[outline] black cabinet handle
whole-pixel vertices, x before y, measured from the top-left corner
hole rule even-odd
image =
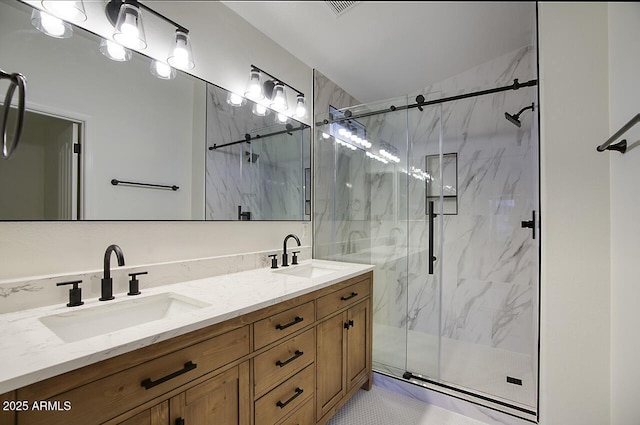
[[[147,390],[165,382],[181,375],[197,368],[197,364],[196,364],[191,361],[187,361],[184,365],[183,369],[177,371],[163,377],[153,382],[149,377],[141,382],[141,386],[145,387]]]
[[[278,361],[274,364],[276,364],[276,366],[282,367],[286,365],[304,354],[302,351],[296,350],[293,356],[283,362],[282,361]]]
[[[350,328],[348,327],[353,327],[354,325],[354,324],[353,320],[350,320],[344,324],[344,328],[348,330]]]
[[[276,404],[277,407],[283,408],[292,401],[296,398],[303,393],[303,389],[302,389],[298,387],[295,390],[296,394],[295,394],[285,402],[278,401]]]
[[[185,421],[184,419],[180,417],[175,420],[175,425],[185,425]]]
[[[354,292],[352,292],[350,296],[346,297],[341,297],[342,302],[343,301],[346,301],[355,297],[358,296],[358,293]]]
[[[287,323],[289,324],[281,325],[279,324],[274,327],[278,330],[282,330],[301,322],[304,320],[302,317],[296,316],[293,322]]]

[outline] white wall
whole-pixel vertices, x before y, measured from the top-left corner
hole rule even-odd
[[[616,152],[606,153],[610,160],[611,182],[611,390],[612,425],[637,425],[640,421],[640,405],[637,398],[640,393],[640,340],[638,333],[640,318],[638,303],[640,296],[640,191],[638,187],[640,180],[640,124],[623,136],[633,148],[623,155]],[[640,82],[638,78],[640,66],[640,3],[608,3],[609,42],[609,87],[610,105],[609,116],[610,134],[614,133],[640,111]]]
[[[609,137],[607,38],[607,3],[539,3],[539,42],[541,138],[541,221],[542,243],[540,420],[543,425],[585,424],[602,425],[610,423],[610,333],[609,154],[597,153],[595,147]],[[638,337],[636,332],[629,336]]]
[[[222,222],[148,222],[14,223],[0,223],[0,280],[30,276],[88,270],[100,268],[105,247],[111,243],[119,243],[127,256],[127,263],[132,265],[273,249],[275,253],[281,249],[284,236],[294,232],[302,238],[303,245],[311,245],[309,222],[262,222],[244,223]],[[161,1],[147,3],[191,30],[194,54],[197,64],[194,73],[200,77],[234,91],[243,91],[251,62],[311,95],[312,70],[239,17],[220,2],[200,2]]]

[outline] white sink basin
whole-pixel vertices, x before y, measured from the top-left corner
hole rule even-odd
[[[174,317],[208,306],[209,304],[173,293],[164,293],[155,295],[133,299],[117,303],[104,302],[105,304],[89,308],[43,317],[38,320],[65,342],[72,342],[108,333],[154,321]]]
[[[292,266],[275,271],[273,272],[293,276],[307,278],[314,278],[336,272],[344,269],[341,267],[337,267],[321,265],[305,264],[307,265],[300,265]]]

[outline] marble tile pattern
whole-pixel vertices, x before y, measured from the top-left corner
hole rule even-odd
[[[411,363],[406,346],[412,347],[411,335],[428,335],[512,352],[529,358],[529,368],[535,377],[537,334],[537,241],[531,240],[531,231],[520,227],[521,221],[530,219],[532,210],[537,209],[537,134],[531,128],[538,116],[528,111],[521,115],[522,127],[518,128],[504,118],[504,112],[514,113],[537,100],[537,89],[533,87],[425,107],[423,111],[392,112],[358,120],[367,127],[368,140],[374,144],[372,152],[377,152],[377,143],[386,142],[394,146],[401,160],[398,165],[384,164],[365,158],[361,151],[340,150],[316,135],[316,196],[323,204],[314,217],[314,235],[325,249],[316,249],[316,258],[355,258],[376,264],[374,295],[374,327],[380,324],[397,330],[396,335],[404,334],[403,341],[375,338],[374,348],[386,345],[396,352],[394,364],[409,360],[408,369],[426,367],[423,363]],[[426,87],[408,97],[350,108],[354,114],[369,109],[378,110],[412,101],[421,92],[429,100],[511,84],[516,77],[522,82],[536,77],[534,48],[526,46],[446,80]],[[413,176],[427,170],[426,155],[438,155],[441,145],[443,153],[457,152],[458,182],[458,215],[438,215],[435,224],[435,274],[429,276],[427,259],[428,225],[426,210],[426,181]],[[354,204],[363,191],[365,207],[364,224],[350,219],[346,206]],[[371,243],[363,242],[354,253],[346,250],[349,232],[360,231]],[[341,91],[317,72],[317,90],[327,88],[330,93]],[[437,344],[421,355],[439,359],[441,348]],[[424,373],[438,376],[438,361]],[[534,407],[535,396],[522,403]],[[496,370],[497,377],[504,378],[505,371]],[[351,183],[364,184],[364,191]],[[465,362],[465,357],[453,356]]]
[[[304,260],[298,267],[313,265],[336,270],[312,279],[298,277],[275,272],[267,267],[144,289],[142,294],[133,299],[116,292],[116,299],[107,303],[116,307],[121,302],[136,302],[150,296],[166,292],[193,299],[206,305],[199,309],[168,318],[154,321],[73,342],[65,342],[46,327],[39,319],[45,316],[62,313],[81,316],[84,310],[94,307],[108,305],[95,299],[87,300],[85,305],[71,309],[62,304],[19,311],[0,315],[0,363],[11,367],[0,368],[0,394],[17,388],[165,340],[321,289],[343,280],[371,271],[374,266],[358,264],[329,262],[320,260]]]
[[[280,251],[263,251],[174,262],[118,267],[112,263],[111,275],[113,279],[114,293],[126,293],[128,289],[129,273],[148,271],[147,275],[139,276],[140,288],[143,293],[148,289],[184,281],[223,275],[271,266],[269,255]],[[68,287],[56,287],[57,282],[81,280],[82,295],[84,300],[96,299],[100,297],[101,280],[103,275],[103,270],[93,270],[66,275],[40,276],[15,280],[0,281],[0,314],[56,304],[65,305],[68,301]],[[302,260],[311,259],[311,246],[303,246],[298,257]]]
[[[307,158],[310,152],[303,152],[303,145],[309,141],[311,129],[284,134],[235,145],[206,151],[205,193],[206,197],[205,217],[209,220],[238,220],[238,206],[242,206],[242,210],[251,212],[253,220],[301,220],[304,216],[303,181],[303,153]],[[246,134],[253,136],[266,134],[284,129],[284,125],[275,125],[273,113],[263,118],[253,115],[248,104],[238,108],[226,103],[226,91],[208,84],[207,97],[207,146],[219,145],[244,139]],[[300,126],[294,122],[294,127]]]

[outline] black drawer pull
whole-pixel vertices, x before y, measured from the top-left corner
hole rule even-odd
[[[294,325],[303,321],[303,318],[298,316],[296,316],[293,322],[283,325],[278,324],[278,325],[275,326],[276,329],[281,330],[282,330]]]
[[[348,330],[349,328],[354,326],[354,324],[353,320],[350,320],[344,324],[344,328]]]
[[[278,361],[274,364],[276,364],[276,366],[282,367],[286,365],[304,354],[302,351],[296,350],[293,356],[283,362],[282,361]]]
[[[350,296],[346,297],[341,297],[342,302],[343,301],[346,301],[355,297],[358,296],[358,293],[354,292],[352,292]]]
[[[196,364],[191,361],[187,361],[184,365],[183,369],[177,371],[163,377],[153,382],[149,377],[141,382],[141,386],[145,387],[147,390],[165,382],[197,368],[197,364]]]
[[[295,390],[296,394],[295,394],[285,402],[278,401],[276,404],[277,407],[283,408],[292,401],[296,398],[303,393],[303,389],[302,389],[298,387]]]

